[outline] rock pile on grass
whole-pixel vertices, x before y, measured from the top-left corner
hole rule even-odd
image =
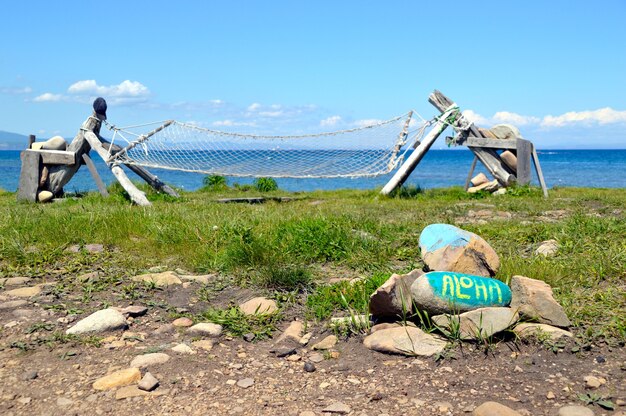
[[[369,307],[373,319],[384,323],[373,326],[370,334],[364,340],[365,346],[376,351],[409,355],[434,355],[442,352],[446,345],[446,340],[455,340],[475,342],[486,342],[506,331],[511,331],[521,338],[539,336],[552,340],[573,335],[566,330],[571,324],[563,309],[553,297],[552,288],[545,282],[523,276],[511,276],[510,286],[494,278],[500,266],[498,255],[488,243],[478,235],[447,224],[431,224],[422,231],[419,240],[422,257],[427,271],[416,270],[404,275],[393,275],[371,295]],[[412,323],[417,322],[425,331]]]

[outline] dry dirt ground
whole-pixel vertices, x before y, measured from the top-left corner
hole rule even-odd
[[[165,309],[152,305],[145,316],[134,318],[127,332],[107,333],[101,347],[57,340],[43,345],[37,339],[50,338],[55,331],[62,333],[72,324],[63,311],[43,308],[50,296],[32,298],[16,309],[0,310],[1,333],[0,356],[0,415],[140,415],[144,414],[263,415],[321,415],[332,404],[352,415],[469,415],[475,407],[486,401],[496,401],[517,410],[523,415],[557,415],[559,408],[567,404],[585,405],[577,396],[586,393],[593,399],[609,398],[616,407],[612,412],[593,404],[588,406],[597,415],[626,415],[626,357],[624,345],[586,344],[578,352],[573,341],[555,351],[538,344],[502,341],[490,346],[468,345],[454,348],[444,357],[410,357],[386,355],[367,350],[362,344],[362,335],[343,339],[316,364],[313,372],[304,371],[304,365],[314,353],[309,346],[331,333],[322,325],[308,327],[314,336],[308,346],[300,346],[293,355],[279,358],[272,351],[275,340],[251,342],[225,335],[213,340],[213,347],[207,350],[193,345],[195,339],[185,334],[183,329],[171,327],[172,318]],[[167,353],[172,359],[148,369],[161,383],[150,395],[122,398],[137,394],[136,387],[97,391],[91,387],[94,381],[110,372],[128,367],[136,355],[158,351]],[[195,283],[188,287],[156,291],[153,305],[167,303],[173,306],[201,309],[204,305],[192,301]],[[223,304],[251,296],[251,291],[223,290],[213,302]],[[190,344],[194,354],[175,353],[171,347],[182,342]],[[586,376],[594,376],[604,384],[592,390],[585,382]],[[124,307],[130,303],[117,300],[112,306]],[[94,311],[90,308],[79,319]],[[286,311],[285,316],[294,315],[293,311]],[[62,296],[53,302],[64,302]]]

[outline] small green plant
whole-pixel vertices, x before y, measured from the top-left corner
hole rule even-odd
[[[54,329],[54,325],[50,323],[40,322],[42,323],[37,323],[33,324],[28,328],[25,331],[25,333],[30,334],[44,330],[45,331],[51,331]]]
[[[409,199],[414,198],[419,195],[424,193],[423,189],[418,185],[402,185],[401,187],[393,190],[390,195],[392,198],[405,199]]]
[[[216,191],[220,190],[224,190],[228,188],[227,180],[224,176],[214,175],[210,175],[203,178],[203,189]]]
[[[352,334],[364,334],[368,333],[371,327],[371,323],[369,314],[359,314],[351,308],[343,294],[341,294],[341,300],[344,307],[349,313],[348,317],[331,320],[330,327],[336,335],[346,337]]]
[[[280,320],[281,316],[280,312],[268,314],[261,314],[245,315],[237,306],[233,305],[225,309],[209,309],[201,315],[204,320],[222,325],[227,332],[232,336],[241,337],[246,334],[250,333],[254,334],[254,341],[266,339],[271,337],[272,333],[276,330],[276,326]]]
[[[278,190],[278,186],[277,181],[272,178],[266,177],[262,177],[254,180],[254,186],[258,191],[263,192],[269,192]]]
[[[616,406],[609,398],[600,395],[596,393],[586,393],[578,395],[579,400],[583,401],[587,405],[596,405],[604,409],[609,410],[615,410]]]

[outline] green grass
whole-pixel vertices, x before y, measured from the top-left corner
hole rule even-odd
[[[343,294],[351,311],[363,314],[370,292],[393,272],[403,272],[422,266],[417,243],[420,231],[427,225],[435,222],[458,223],[472,210],[486,209],[513,213],[513,219],[459,225],[484,237],[499,254],[502,265],[497,277],[506,282],[516,274],[547,281],[574,324],[586,337],[626,339],[626,287],[626,244],[626,189],[554,189],[546,201],[535,188],[515,188],[508,194],[496,197],[483,194],[467,194],[460,188],[426,190],[418,188],[403,190],[393,197],[382,197],[375,191],[345,191],[298,193],[298,200],[251,205],[215,203],[218,198],[245,196],[247,191],[219,186],[208,186],[202,192],[186,193],[178,200],[148,191],[153,207],[147,208],[132,206],[117,187],[110,188],[114,196],[106,200],[95,193],[53,204],[17,204],[13,193],[0,193],[0,277],[25,275],[57,281],[51,293],[61,297],[67,310],[85,309],[85,302],[98,302],[99,294],[111,290],[117,300],[149,299],[152,289],[130,283],[129,277],[158,265],[172,270],[180,267],[195,273],[215,272],[229,277],[229,284],[262,288],[271,291],[305,293],[306,314],[313,319],[324,319],[336,312],[346,313],[348,309],[340,302]],[[561,247],[555,257],[546,258],[531,255],[538,243],[548,239],[556,239]],[[101,243],[107,248],[103,253],[67,252],[68,246]],[[105,279],[86,283],[77,282],[76,276],[94,270],[105,270]],[[366,276],[364,283],[327,285],[320,284],[331,278]],[[544,211],[567,210],[567,216],[546,221]],[[70,292],[77,292],[80,298],[73,303],[63,298]],[[268,193],[274,196],[292,195],[279,189]]]

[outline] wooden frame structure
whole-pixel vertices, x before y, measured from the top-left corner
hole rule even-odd
[[[416,144],[415,149],[381,191],[382,194],[387,195],[404,183],[442,132],[449,126],[453,128],[457,134],[454,144],[464,145],[475,154],[464,189],[468,189],[472,175],[478,161],[482,163],[493,177],[504,187],[514,184],[529,184],[531,177],[531,157],[545,198],[549,195],[536,151],[532,142],[520,138],[505,140],[489,138],[475,125],[464,117],[456,104],[436,89],[429,97],[429,102],[438,109],[441,113],[428,135],[420,142]],[[517,165],[511,166],[504,161],[498,151],[509,150],[517,156]]]

